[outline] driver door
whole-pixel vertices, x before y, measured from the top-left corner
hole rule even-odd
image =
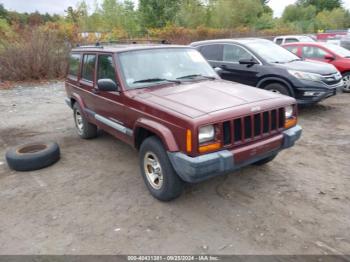
[[[123,101],[123,97],[119,89],[114,91],[105,91],[99,90],[98,85],[98,80],[103,79],[111,79],[117,84],[118,88],[121,88],[117,80],[115,67],[116,69],[114,58],[112,54],[99,54],[97,58],[96,67],[96,81],[95,86],[93,90],[94,99],[95,101],[94,105],[95,117],[99,124],[102,125],[105,130],[114,135],[118,138],[122,140],[126,141],[130,138],[126,133],[126,129],[124,125],[125,121],[125,107]]]
[[[219,67],[223,70],[220,75],[224,79],[233,81],[252,86],[256,86],[258,79],[258,72],[260,64],[247,65],[245,64],[240,64],[239,61],[245,59],[251,60],[252,59],[258,62],[255,58],[249,51],[242,47],[237,45],[231,44],[223,44],[223,60]]]

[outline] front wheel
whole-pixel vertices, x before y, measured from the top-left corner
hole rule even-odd
[[[287,96],[291,96],[291,95],[288,89],[283,85],[279,83],[271,83],[264,87],[264,89],[275,93],[282,94]]]
[[[350,72],[346,72],[348,73],[344,73],[343,76],[343,80],[344,84],[343,89],[344,92],[349,93],[350,91]]]
[[[170,162],[166,152],[161,141],[156,137],[153,136],[146,139],[142,144],[140,150],[140,166],[142,175],[145,183],[152,196],[159,200],[164,201],[169,201],[178,197],[182,193],[183,189],[183,182],[178,176],[172,166]]]

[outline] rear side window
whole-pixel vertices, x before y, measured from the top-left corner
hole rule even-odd
[[[215,44],[214,45],[210,45],[201,47],[200,50],[200,51],[204,57],[208,60],[217,61],[222,61],[223,57],[223,45]]]
[[[69,64],[69,70],[68,74],[71,76],[77,77],[78,76],[80,60],[80,54],[72,54],[70,55]]]
[[[96,59],[96,55],[88,54],[89,55],[84,55],[83,60],[82,77],[85,80],[92,81],[94,80],[95,64]]]
[[[99,55],[98,60],[98,69],[97,80],[102,79],[110,79],[116,82],[115,74],[115,70],[113,62],[113,59],[111,55]]]
[[[279,38],[275,40],[275,43],[279,45],[281,45],[283,40],[282,38]]]
[[[285,41],[285,43],[292,43],[299,42],[299,40],[295,38],[286,38]]]

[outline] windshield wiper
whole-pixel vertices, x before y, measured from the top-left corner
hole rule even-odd
[[[182,82],[178,80],[165,79],[163,78],[148,78],[150,79],[145,79],[134,81],[133,84],[138,83],[145,83],[160,82],[164,81],[169,82],[171,82],[179,84]]]
[[[186,75],[181,77],[175,78],[178,79],[186,79],[186,78],[190,79],[198,77],[206,78],[207,79],[214,80],[217,78],[212,76],[207,76],[199,74],[193,74],[191,75]]]
[[[301,61],[303,60],[299,58],[298,58],[296,59],[291,60],[288,62]]]

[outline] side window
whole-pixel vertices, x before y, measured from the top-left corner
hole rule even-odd
[[[295,38],[286,38],[285,41],[285,43],[290,43],[299,42],[299,40]]]
[[[82,77],[84,80],[93,81],[94,79],[95,65],[96,55],[88,54],[89,55],[84,55],[83,60]]]
[[[319,59],[323,59],[327,53],[327,52],[320,48],[311,46],[304,46],[302,49],[302,53],[304,58],[310,58]]]
[[[71,54],[69,60],[69,69],[68,74],[71,76],[77,77],[78,76],[80,60],[80,54]]]
[[[289,51],[295,54],[296,56],[298,53],[298,47],[296,46],[286,46],[285,48]]]
[[[223,46],[218,44],[213,44],[215,45],[210,45],[201,47],[200,50],[200,51],[204,57],[208,60],[217,61],[222,61]]]
[[[241,59],[252,59],[252,55],[249,53],[244,49],[238,46],[234,45],[224,45],[223,52],[223,61],[228,62],[234,62],[238,63]]]
[[[275,40],[275,43],[279,45],[281,45],[283,40],[282,38],[279,38]]]
[[[97,79],[97,80],[102,79],[110,79],[116,82],[115,70],[113,62],[113,59],[111,55],[99,55],[98,60]]]

